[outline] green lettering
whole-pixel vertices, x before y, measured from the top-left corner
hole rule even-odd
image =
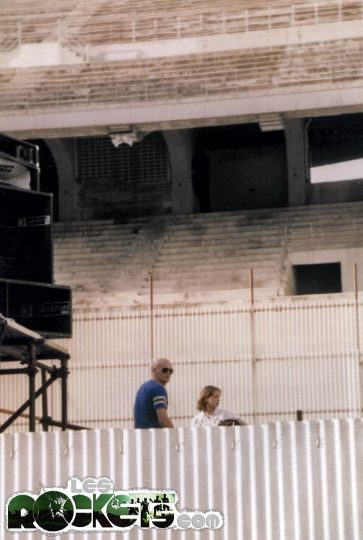
[[[35,529],[34,522],[34,517],[33,510],[35,501],[33,497],[29,495],[20,494],[15,496],[8,502],[7,509],[7,528],[10,532],[12,530],[23,529]]]

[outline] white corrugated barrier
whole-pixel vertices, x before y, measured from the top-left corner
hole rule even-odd
[[[0,438],[0,487],[1,519],[0,540],[8,540],[48,538],[37,532],[9,534],[4,527],[4,505],[11,494],[18,491],[31,491],[36,494],[49,487],[65,487],[69,476],[76,475],[82,478],[106,476],[113,481],[116,490],[139,488],[176,490],[181,498],[177,509],[219,510],[224,516],[224,526],[217,530],[188,531],[162,530],[145,531],[136,528],[129,533],[67,533],[61,538],[111,538],[144,538],[231,540],[361,540],[363,533],[363,420],[351,419],[275,423],[242,427],[186,428],[155,430],[96,430],[92,431],[2,434]]]
[[[176,426],[186,426],[196,411],[195,406],[200,389],[209,383],[222,388],[222,406],[236,412],[250,424],[295,419],[297,410],[302,410],[304,419],[339,418],[360,417],[362,404],[359,369],[363,313],[361,304],[352,297],[337,296],[333,298],[318,296],[314,299],[278,299],[265,303],[248,304],[189,306],[156,309],[152,312],[118,309],[74,312],[73,339],[60,341],[71,353],[68,395],[69,419],[71,423],[92,428],[132,427],[132,410],[135,393],[138,387],[150,374],[149,368],[151,355],[170,358],[176,369],[169,387],[170,412]],[[26,376],[2,376],[0,380],[2,407],[15,411],[27,397],[28,388]],[[55,418],[59,418],[59,384],[51,386],[49,409]],[[25,417],[16,422],[9,430],[27,431],[29,425]],[[41,416],[41,403],[38,399],[37,414]]]

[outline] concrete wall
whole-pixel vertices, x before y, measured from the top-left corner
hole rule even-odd
[[[287,202],[288,197],[287,188],[287,169],[285,148],[281,146],[265,146],[252,148],[243,148],[210,152],[210,205],[211,211],[217,211],[259,208],[278,207],[284,206]]]
[[[307,143],[305,139],[303,121],[289,121],[285,131],[286,145],[268,145],[208,151],[209,165],[204,189],[208,199],[206,205],[198,199],[197,186],[192,183],[192,157],[195,144],[193,130],[169,130],[163,132],[170,170],[169,182],[151,183],[128,182],[122,177],[100,175],[87,178],[79,178],[74,139],[51,139],[45,140],[54,158],[58,175],[59,221],[117,218],[169,214],[188,214],[200,211],[222,211],[290,206],[346,202],[363,200],[363,180],[354,180],[313,184],[308,181],[309,171],[306,165]],[[97,156],[97,145],[93,156],[95,169],[104,158],[101,151]],[[335,156],[329,152],[329,160]]]
[[[192,159],[194,144],[192,130],[171,130],[164,132],[170,168],[171,182],[155,184],[128,182],[122,177],[93,176],[89,178],[81,178],[77,165],[77,159],[74,140],[49,140],[49,146],[56,162],[60,188],[59,193],[60,221],[118,218],[165,214],[163,213],[190,214],[200,209],[192,183]],[[209,173],[210,211],[217,211],[255,208],[278,207],[286,205],[288,197],[286,152],[284,146],[277,145],[214,151],[209,153]],[[105,157],[95,144],[95,153],[93,157],[95,171]]]
[[[70,423],[92,428],[109,427],[131,428],[133,424],[132,409],[137,388],[150,374],[150,358],[171,358],[176,371],[168,387],[170,415],[177,427],[187,427],[196,412],[196,402],[201,388],[210,383],[222,389],[222,407],[233,411],[249,424],[296,419],[296,410],[303,410],[305,420],[360,417],[362,405],[362,380],[359,376],[359,338],[363,330],[362,293],[356,302],[355,294],[316,295],[266,299],[255,301],[253,306],[247,301],[239,301],[239,291],[234,291],[234,302],[194,303],[171,307],[157,305],[156,294],[151,328],[151,313],[149,308],[76,308],[73,315],[73,337],[58,342],[70,352],[69,402],[68,413]],[[3,376],[0,381],[3,408],[14,411],[29,396],[27,377],[18,378]],[[49,413],[56,419],[60,417],[60,397],[56,386],[49,392]],[[27,430],[28,420],[21,417],[11,429],[17,431]],[[41,402],[37,402],[36,415],[42,416]]]
[[[332,182],[313,184],[306,184],[306,194],[307,204],[320,204],[342,202],[350,202],[363,200],[363,179],[361,180],[351,180],[336,182]]]
[[[289,254],[288,257],[289,272],[285,294],[289,295],[295,293],[294,281],[292,275],[292,265],[311,264],[340,263],[341,267],[342,289],[344,293],[354,292],[355,288],[355,266],[357,269],[357,286],[358,290],[363,290],[363,253],[361,248],[352,248],[336,249],[329,249],[313,251],[301,251]]]
[[[114,147],[108,138],[82,139],[81,147],[78,139],[48,139],[46,142],[53,155],[57,170],[59,183],[59,221],[71,221],[114,218],[118,219],[167,213],[171,212],[171,185],[168,152],[165,142],[155,142],[155,148],[150,140],[147,148],[138,152],[126,147],[126,152]],[[156,175],[159,167],[160,178]],[[143,145],[144,140],[136,144]],[[86,165],[81,165],[83,159]],[[85,167],[89,173],[84,172]]]

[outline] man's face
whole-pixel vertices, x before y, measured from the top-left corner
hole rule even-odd
[[[163,385],[166,385],[170,380],[172,373],[170,370],[172,370],[172,366],[171,362],[165,359],[166,360],[161,360],[153,369],[153,371],[154,379],[158,382]]]

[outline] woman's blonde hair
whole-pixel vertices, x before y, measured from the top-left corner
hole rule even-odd
[[[199,398],[197,404],[197,410],[201,411],[205,411],[206,409],[206,402],[209,397],[216,391],[217,391],[221,392],[220,388],[211,385],[207,385],[201,390]]]

